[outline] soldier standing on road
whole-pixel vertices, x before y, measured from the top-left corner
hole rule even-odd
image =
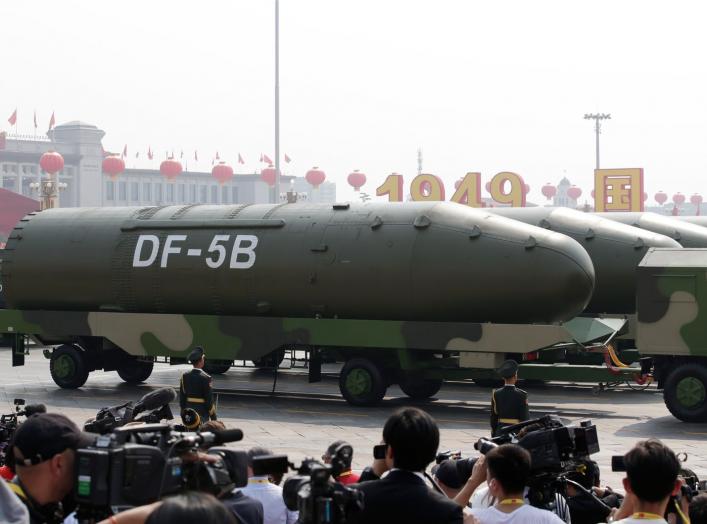
[[[197,346],[188,356],[187,360],[193,365],[193,369],[183,374],[180,381],[180,404],[183,423],[189,429],[196,429],[203,423],[210,419],[215,421],[217,417],[213,396],[211,376],[204,372],[205,356],[203,347]]]
[[[516,387],[516,383],[518,379],[518,363],[512,360],[506,360],[498,370],[499,375],[503,378],[505,383],[503,387],[492,392],[491,421],[492,436],[496,436],[498,432],[501,428],[519,423],[529,419],[528,401],[526,392]]]

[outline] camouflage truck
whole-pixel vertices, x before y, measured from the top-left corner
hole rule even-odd
[[[695,422],[707,422],[707,249],[655,249],[648,252],[640,264],[638,270],[637,303],[637,344],[641,354],[644,368],[651,368],[660,388],[664,388],[664,397],[666,405],[672,414],[680,420]]]

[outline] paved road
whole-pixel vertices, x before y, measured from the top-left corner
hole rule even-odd
[[[326,375],[321,383],[308,385],[305,371],[286,369],[278,373],[276,395],[269,395],[273,385],[273,375],[269,372],[235,368],[225,375],[215,377],[215,388],[236,390],[236,393],[219,393],[219,415],[228,426],[243,429],[245,436],[241,446],[262,445],[281,453],[288,453],[295,462],[306,456],[319,457],[330,442],[343,437],[351,442],[355,450],[354,463],[358,469],[368,464],[372,446],[379,442],[383,423],[389,414],[400,406],[414,404],[396,387],[391,387],[385,400],[376,408],[354,408],[345,403],[338,394],[338,382],[334,374]],[[611,455],[624,453],[639,439],[653,437],[661,438],[675,450],[688,452],[688,465],[703,478],[707,478],[707,425],[681,423],[673,418],[664,406],[661,393],[652,388],[646,391],[634,391],[625,387],[595,395],[589,386],[567,384],[551,384],[528,389],[532,416],[553,413],[572,421],[590,417],[598,426],[601,450],[594,458],[600,463],[605,482],[619,488],[621,475],[610,471]],[[9,351],[0,349],[0,413],[11,412],[13,398],[21,397],[32,403],[43,402],[50,410],[63,412],[80,425],[100,408],[137,399],[157,386],[177,386],[180,373],[189,367],[158,364],[147,383],[136,386],[123,383],[115,372],[94,372],[84,387],[78,390],[61,390],[50,379],[47,362],[39,351],[33,351],[24,367],[11,368]],[[431,412],[441,427],[441,449],[460,449],[467,454],[474,454],[473,444],[480,437],[488,435],[490,390],[468,383],[446,383],[434,401],[416,404]]]

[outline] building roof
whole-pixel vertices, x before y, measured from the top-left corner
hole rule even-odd
[[[55,126],[54,130],[55,129],[60,128],[77,127],[95,129],[99,129],[95,125],[85,122],[77,120],[73,121],[68,122]]]
[[[0,188],[0,239],[7,238],[19,220],[29,213],[39,210],[40,206],[39,202],[14,192]]]

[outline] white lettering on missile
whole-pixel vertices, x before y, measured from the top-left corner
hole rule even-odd
[[[258,243],[258,237],[254,235],[237,235],[234,244],[231,255],[230,268],[245,269],[249,269],[254,265],[256,256],[255,253],[255,249]],[[240,255],[245,255],[248,259],[244,261],[238,260]],[[244,247],[243,243],[248,243]]]
[[[226,242],[230,239],[230,235],[215,235],[207,251],[209,253],[214,253],[217,257],[206,258],[206,263],[209,268],[215,269],[219,267],[224,263],[227,254],[225,246],[218,244],[221,242]]]
[[[157,257],[159,249],[159,240],[157,236],[153,235],[140,235],[137,242],[134,254],[133,263],[133,267],[148,267],[154,263]],[[146,242],[150,242],[152,245],[152,251],[147,259],[142,259],[141,256],[143,247]]]
[[[201,249],[190,249],[187,251],[187,255],[190,256],[197,256],[197,257],[201,255],[202,251]]]
[[[185,235],[168,235],[166,239],[162,254],[160,266],[161,267],[166,269],[168,260],[170,254],[177,254],[181,253],[182,249],[181,247],[172,247],[172,242],[178,242],[186,240],[187,236]]]

